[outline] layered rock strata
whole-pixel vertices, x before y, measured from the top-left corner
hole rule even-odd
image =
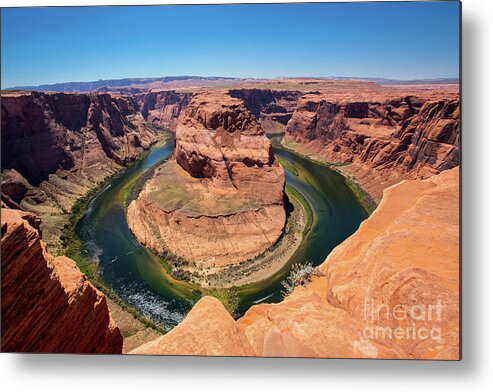
[[[59,237],[67,218],[66,214],[78,198],[97,185],[99,181],[116,172],[125,164],[135,159],[157,140],[156,132],[147,126],[136,101],[131,98],[106,94],[78,94],[23,92],[9,92],[2,95],[1,105],[2,115],[2,199],[6,205],[34,212],[42,218],[45,239],[50,250],[56,252],[60,249]]]
[[[269,141],[256,120],[241,101],[221,92],[196,95],[181,116],[176,131],[176,141],[174,160],[167,162],[156,170],[153,178],[146,183],[138,198],[129,205],[127,216],[130,228],[140,242],[162,253],[167,251],[191,262],[200,269],[219,267],[234,264],[253,258],[274,244],[282,233],[286,218],[284,208],[284,171],[275,158]]]
[[[178,119],[180,114],[186,107],[190,101],[193,94],[189,92],[163,91],[158,91],[132,95],[138,103],[142,114],[145,120],[150,124],[167,128],[174,131],[178,123]]]
[[[2,279],[1,290],[2,294],[1,309],[1,350],[5,352],[83,353],[122,353],[123,339],[109,312],[105,296],[95,288],[79,270],[74,261],[65,257],[53,257],[46,250],[39,231],[40,220],[35,215],[22,211],[2,208],[1,242],[2,260],[1,265]]]
[[[331,162],[349,164],[341,170],[347,175],[356,177],[359,183],[377,200],[381,199],[383,189],[405,178],[425,178],[458,165],[460,160],[459,103],[457,98],[431,100],[409,96],[379,100],[332,99],[324,94],[307,94],[300,99],[296,110],[287,126],[286,133],[286,145],[296,148],[303,152]]]
[[[265,89],[247,89],[240,89],[230,90],[229,94],[236,98],[242,99],[249,110],[260,122],[264,131],[271,132],[282,131],[287,124],[296,109],[297,102],[302,93],[298,91],[277,90]]]
[[[169,352],[171,346],[174,354],[191,355],[211,352],[216,347],[228,346],[227,355],[251,355],[245,350],[244,337],[249,342],[256,356],[277,356],[436,359],[459,359],[459,168],[454,168],[425,180],[406,180],[387,189],[378,208],[360,227],[354,234],[337,247],[320,267],[321,274],[305,286],[299,286],[279,304],[262,304],[253,306],[237,323],[241,331],[237,331],[236,338],[242,343],[235,343],[221,331],[234,329],[230,321],[221,321],[213,315],[219,311],[212,311],[208,300],[196,304],[190,314],[206,314],[217,323],[213,328],[221,333],[210,335],[211,324],[193,316],[193,322],[184,322],[167,335],[136,350],[136,354]],[[207,339],[200,338],[204,333]]]

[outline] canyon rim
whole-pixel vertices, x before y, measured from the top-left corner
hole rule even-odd
[[[126,39],[131,44],[145,35],[157,49],[138,65],[115,37],[109,40],[136,71],[149,75],[155,62],[165,69],[161,51],[171,50],[182,73],[201,74],[213,63],[219,76],[181,76],[118,78],[107,62],[88,66],[88,72],[110,75],[93,82],[59,82],[40,85],[50,74],[34,50],[33,59],[40,69],[29,71],[12,66],[30,51],[23,35],[15,41],[13,31],[25,25],[22,10],[2,10],[2,76],[1,107],[1,352],[232,356],[459,360],[461,356],[460,327],[460,214],[461,100],[458,72],[460,7],[453,2],[436,5],[440,10],[412,2],[393,6],[371,3],[352,8],[322,4],[253,5],[205,7],[210,18],[225,20],[225,26],[215,26],[203,39],[217,50],[200,54],[190,48],[205,20],[179,36],[169,31],[178,49],[165,46],[142,17],[176,26],[198,15],[197,6],[136,7],[135,22],[142,29]],[[273,19],[262,27],[267,35],[285,31],[275,47],[253,34],[244,35],[242,28],[253,10]],[[388,11],[402,22],[403,39],[411,37],[425,48],[396,46],[391,26],[380,17]],[[47,23],[63,13],[69,21],[83,16],[90,9],[54,8],[39,17]],[[355,32],[333,36],[318,16],[347,21]],[[80,54],[52,52],[56,59],[80,60],[83,55],[102,55],[97,44],[92,49],[80,44]],[[288,76],[277,78],[243,56],[258,50],[265,65]],[[372,52],[361,46],[361,15],[374,14],[375,20],[365,24]],[[50,58],[51,68],[68,73],[68,80],[85,80],[75,66],[63,70]],[[440,28],[448,32],[435,47],[422,34]],[[392,55],[383,52],[378,29],[388,29]],[[408,14],[411,9],[424,15],[420,31],[413,30]],[[359,77],[320,77],[347,67]],[[111,8],[94,10],[116,27]],[[231,20],[236,20],[237,43],[227,38]],[[67,36],[80,37],[80,25],[65,26]],[[288,31],[294,18],[300,22],[299,38]],[[337,44],[352,48],[345,61]],[[324,44],[340,55],[327,59]],[[375,70],[391,78],[364,77]],[[117,7],[120,13],[130,13],[129,7]],[[230,77],[247,71],[251,77]],[[219,65],[213,61],[230,52]],[[15,42],[21,52],[11,51]]]

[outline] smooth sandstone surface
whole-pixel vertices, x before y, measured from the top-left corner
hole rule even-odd
[[[220,356],[251,356],[255,354],[253,349],[238,325],[224,307],[220,301],[210,296],[206,296],[199,300],[183,321],[169,333],[130,352],[130,354],[161,355],[197,355]]]
[[[46,250],[39,233],[40,220],[34,215],[23,211],[2,208],[2,238],[1,243],[2,257],[1,266],[2,270],[1,333],[1,350],[5,352],[84,353],[121,353],[123,340],[119,330],[112,318],[107,306],[106,297],[94,287],[80,271],[74,261],[63,256],[54,258]]]
[[[400,358],[459,359],[459,199],[458,190],[459,168],[444,172],[427,180],[407,180],[386,190],[378,208],[367,221],[363,222],[358,231],[335,249],[319,269],[325,276],[316,279],[306,287],[301,287],[279,304],[273,305],[264,304],[253,307],[238,321],[258,355]],[[411,338],[389,338],[380,328],[390,328],[395,333],[410,328]],[[425,340],[411,334],[423,327],[429,332]],[[426,306],[425,320],[421,320],[421,306]],[[414,314],[418,320],[411,316],[412,306],[416,306]],[[441,313],[437,313],[436,305],[441,305]],[[429,316],[429,306],[433,307]]]

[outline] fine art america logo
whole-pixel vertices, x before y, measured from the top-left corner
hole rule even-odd
[[[385,339],[408,340],[428,340],[426,339],[440,340],[442,336],[440,324],[443,316],[443,306],[441,302],[433,304],[417,304],[407,305],[403,304],[391,305],[378,303],[372,299],[365,298],[364,307],[364,318],[367,324],[363,331],[363,337],[367,339],[374,339],[381,340]]]

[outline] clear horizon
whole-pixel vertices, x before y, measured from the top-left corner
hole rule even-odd
[[[402,80],[452,78],[459,78],[459,1],[442,2],[260,4],[244,5],[134,6],[88,7],[2,8],[2,89],[23,86],[72,82],[189,75],[247,78],[304,77],[332,77],[381,78]]]

